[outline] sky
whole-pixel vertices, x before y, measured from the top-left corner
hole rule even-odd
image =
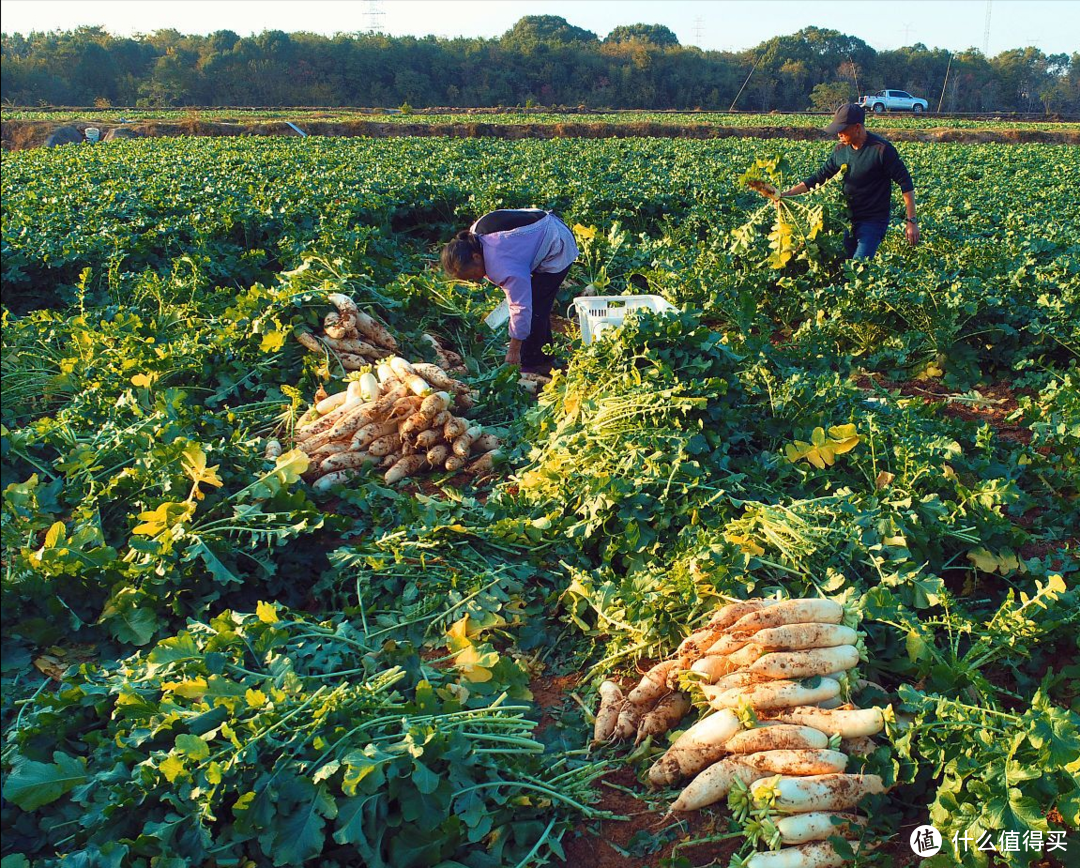
[[[1080,4],[1074,0],[759,0],[0,0],[0,15],[5,33],[74,28],[83,25],[100,25],[116,35],[130,35],[168,28],[199,35],[227,28],[245,36],[265,30],[304,31],[328,34],[371,30],[375,24],[390,35],[496,37],[510,28],[520,17],[532,14],[558,15],[603,37],[616,25],[636,23],[664,24],[673,30],[683,45],[696,45],[707,50],[741,50],[810,25],[834,29],[862,39],[879,51],[920,42],[932,48],[962,50],[972,47],[983,49],[988,6],[991,30],[986,48],[990,56],[1011,48],[1034,46],[1049,54],[1080,51]]]

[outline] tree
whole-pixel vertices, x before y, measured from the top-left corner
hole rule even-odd
[[[505,44],[527,48],[532,48],[538,45],[561,45],[597,43],[599,39],[595,33],[570,24],[563,17],[548,15],[535,15],[522,17],[501,39]]]
[[[616,26],[605,38],[604,43],[616,43],[637,41],[660,47],[672,47],[679,46],[679,41],[675,33],[667,27],[662,25],[652,25],[638,24]]]

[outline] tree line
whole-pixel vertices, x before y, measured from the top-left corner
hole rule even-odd
[[[954,53],[920,44],[878,52],[862,40],[833,30],[809,27],[740,52],[707,51],[681,44],[669,27],[642,24],[617,27],[603,39],[556,16],[525,16],[499,38],[393,37],[377,33],[321,34],[268,31],[246,38],[226,29],[207,35],[186,35],[170,28],[131,38],[113,36],[100,27],[7,35],[0,40],[0,97],[7,105],[130,106],[343,106],[394,107],[578,106],[610,108],[727,110],[738,97],[736,109],[770,111],[830,110],[845,100],[888,87],[906,90],[949,112],[1009,112],[1080,113],[1080,53],[1048,55],[1033,47],[1011,49],[989,58],[976,49]]]

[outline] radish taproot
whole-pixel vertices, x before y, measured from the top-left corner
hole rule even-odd
[[[496,449],[481,455],[465,467],[466,472],[472,474],[486,473],[491,471],[496,468],[503,458],[503,454],[500,450]]]
[[[452,449],[455,455],[463,459],[469,456],[474,441],[483,434],[483,429],[479,426],[472,426],[459,436],[453,440]]]
[[[648,772],[649,783],[654,787],[668,786],[705,768],[725,753],[724,743],[740,730],[741,724],[737,715],[732,710],[722,710],[700,720],[683,732],[662,757],[655,762]]]
[[[763,629],[803,623],[839,624],[844,618],[844,609],[842,605],[831,600],[820,598],[806,598],[786,600],[745,615],[735,622],[731,627],[732,631],[752,630],[757,631]]]
[[[713,616],[710,622],[710,626],[727,629],[733,626],[738,620],[747,615],[775,605],[780,601],[772,599],[755,599],[727,604],[720,608]]]
[[[752,634],[754,643],[766,649],[793,651],[849,645],[854,645],[858,637],[857,630],[840,624],[801,623],[763,629]]]
[[[771,721],[763,721],[756,727],[738,732],[727,741],[724,746],[730,753],[752,753],[776,750],[794,750],[823,749],[828,746],[829,740],[826,734],[812,727],[793,724],[779,724],[771,725]]]
[[[444,469],[450,472],[456,472],[463,469],[466,463],[466,459],[457,455],[449,455],[444,463]]]
[[[817,775],[842,772],[847,768],[848,756],[837,751],[822,748],[818,749],[779,749],[739,755],[741,761],[755,769],[770,774],[799,775]]]
[[[752,854],[743,864],[743,868],[840,868],[850,861],[837,853],[833,846],[826,841],[821,841],[783,849],[778,851]],[[858,841],[848,842],[855,852],[859,851]]]
[[[397,342],[382,323],[365,313],[357,309],[353,315],[354,320],[357,331],[379,346],[388,350],[397,351]]]
[[[821,678],[812,680],[811,684],[783,679],[723,690],[707,685],[701,688],[714,709],[737,708],[744,705],[756,710],[781,709],[817,703],[840,696],[841,684],[831,679]]]
[[[765,654],[747,667],[749,672],[771,678],[801,679],[817,675],[827,676],[843,672],[856,666],[859,661],[859,651],[851,644],[832,647],[793,651],[778,651]]]
[[[816,811],[785,816],[775,820],[775,826],[780,835],[780,841],[786,845],[798,845],[815,841],[823,841],[834,835],[844,838],[851,834],[857,836],[868,820],[856,814],[845,812],[824,812]]]
[[[613,738],[621,705],[624,700],[622,691],[618,684],[607,679],[599,687],[600,704],[595,718],[592,743],[595,746],[605,743]]]
[[[729,757],[715,762],[698,775],[684,788],[675,802],[671,805],[670,812],[674,813],[700,809],[726,798],[736,781],[749,785],[769,775],[742,763],[741,758]]]
[[[777,776],[759,781],[751,786],[751,794],[756,804],[768,805],[780,813],[804,813],[814,811],[842,811],[854,808],[864,796],[884,793],[885,789],[881,777],[871,774],[854,774],[831,773],[799,777]]]
[[[708,655],[696,660],[690,667],[691,671],[704,675],[709,683],[715,684],[721,677],[733,672],[736,668],[727,656],[719,655]]]
[[[849,739],[875,735],[883,730],[885,721],[883,711],[875,706],[867,709],[829,710],[802,705],[788,708],[770,716],[778,721],[809,726],[831,735],[836,734]]]
[[[641,704],[649,704],[654,703],[669,690],[667,683],[667,677],[670,670],[678,663],[674,660],[667,660],[656,664],[643,675],[639,683],[628,695],[629,701]]]
[[[655,706],[649,711],[643,715],[638,725],[635,745],[639,743],[649,736],[660,735],[672,730],[692,707],[689,697],[684,693],[676,691],[672,691],[658,700]]]
[[[387,471],[384,477],[384,481],[388,484],[393,484],[413,475],[427,466],[426,457],[423,455],[409,455],[401,458],[392,465]]]
[[[329,456],[319,466],[320,472],[329,473],[342,470],[358,469],[366,465],[375,463],[378,456],[364,452],[348,451]]]
[[[642,705],[633,702],[626,698],[620,705],[613,736],[617,740],[626,740],[632,737],[635,733],[642,717],[647,709]]]

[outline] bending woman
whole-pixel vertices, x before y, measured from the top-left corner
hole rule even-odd
[[[552,341],[551,314],[559,288],[579,253],[572,231],[552,212],[536,209],[500,209],[484,215],[467,230],[460,231],[443,249],[441,259],[444,270],[455,279],[471,281],[489,280],[503,289],[510,312],[509,327],[510,340],[505,363],[520,366],[524,373],[549,373],[555,358],[544,354],[543,347]]]

